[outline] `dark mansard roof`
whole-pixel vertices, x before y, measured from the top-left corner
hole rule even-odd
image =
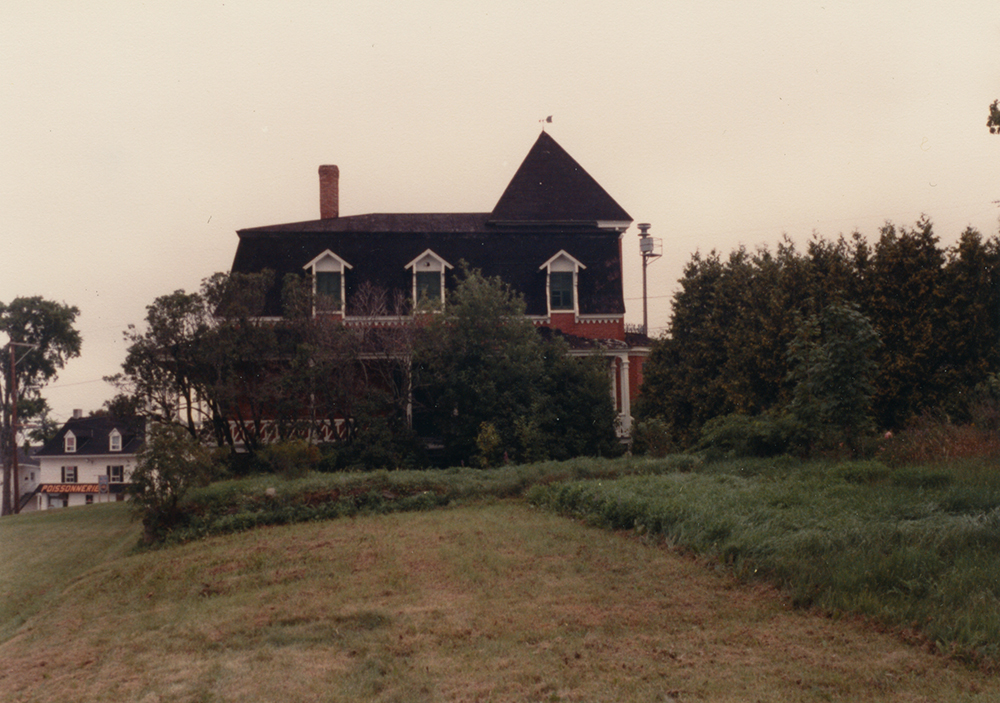
[[[453,285],[461,261],[489,276],[498,275],[525,297],[528,315],[545,315],[548,309],[545,297],[546,271],[539,268],[562,250],[584,265],[578,280],[580,314],[624,315],[619,238],[632,219],[547,133],[541,134],[491,213],[367,214],[242,229],[232,272],[275,271],[276,286],[268,297],[266,315],[281,315],[280,283],[287,273],[305,274],[303,267],[328,249],[351,266],[345,278],[349,316],[352,293],[363,281],[409,294],[412,284],[412,270],[404,267],[429,249],[453,267],[446,273],[446,285]]]

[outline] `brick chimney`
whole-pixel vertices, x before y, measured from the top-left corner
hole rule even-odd
[[[320,192],[320,215],[321,219],[339,218],[339,168],[335,165],[320,165],[319,170]]]

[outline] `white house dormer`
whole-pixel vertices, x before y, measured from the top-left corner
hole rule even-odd
[[[122,434],[115,428],[109,433],[109,451],[114,452],[122,452]]]
[[[76,453],[77,449],[77,439],[74,433],[70,429],[64,436],[64,453]]]
[[[406,265],[406,269],[413,268],[412,287],[412,293],[415,310],[420,308],[438,310],[443,309],[445,288],[445,271],[454,267],[431,250],[427,249],[419,256]]]
[[[587,267],[564,250],[560,250],[557,254],[541,265],[538,270],[546,270],[546,294],[549,314],[561,312],[579,314],[578,299],[578,285],[579,271]]]
[[[313,305],[313,314],[320,313],[335,313],[344,314],[345,291],[345,271],[354,267],[328,249],[302,267],[311,273],[312,279]]]

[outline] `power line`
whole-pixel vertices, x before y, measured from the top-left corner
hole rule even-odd
[[[54,384],[45,386],[44,389],[54,389],[70,387],[75,386],[95,383],[100,382],[105,382],[103,378],[98,378],[100,379],[95,379],[70,383]]]

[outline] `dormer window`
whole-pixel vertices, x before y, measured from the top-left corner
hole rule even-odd
[[[120,433],[117,429],[113,429],[109,436],[109,451],[114,452],[120,452],[122,449],[122,437]]]
[[[413,268],[413,297],[415,309],[434,310],[443,309],[445,285],[445,271],[454,267],[429,249],[405,266],[406,269]]]
[[[353,267],[328,249],[303,267],[311,272],[313,285],[313,314],[322,313],[344,313],[345,287],[344,272]]]
[[[75,453],[77,449],[77,443],[76,438],[72,431],[68,431],[64,437],[64,453]]]
[[[577,294],[579,271],[587,267],[563,250],[562,250],[538,268],[546,270],[547,276],[546,287],[549,313],[556,312],[578,312],[578,298]]]

